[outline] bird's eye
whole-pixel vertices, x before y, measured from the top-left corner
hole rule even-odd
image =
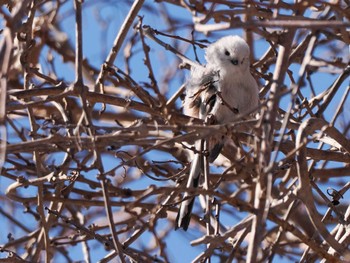
[[[232,59],[231,62],[233,65],[238,65],[239,61],[236,59]]]
[[[225,49],[225,54],[226,56],[230,56],[230,52],[226,50]]]

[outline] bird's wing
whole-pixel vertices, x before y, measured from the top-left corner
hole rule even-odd
[[[216,124],[215,113],[213,112],[214,104],[219,103],[217,94],[218,88],[218,84],[219,72],[211,72],[208,74],[204,74],[201,78],[195,79],[195,78],[190,81],[191,86],[194,90],[190,96],[190,102],[186,105],[199,116],[194,116],[202,119],[209,124]],[[191,166],[186,188],[196,188],[199,184],[200,175],[203,174],[204,153],[204,138],[195,142],[195,154]],[[184,200],[181,204],[176,220],[175,230],[182,227],[186,232],[190,222],[192,209],[194,202],[194,196],[186,192],[184,196]],[[223,143],[215,143],[213,147],[210,147],[210,153],[207,159],[211,162],[214,161],[220,152],[223,146]],[[209,145],[213,145],[211,142]]]

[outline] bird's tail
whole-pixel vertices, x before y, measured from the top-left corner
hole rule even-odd
[[[183,228],[186,231],[188,228],[190,222],[192,209],[193,207],[195,196],[191,197],[191,195],[186,192],[184,196],[184,201],[181,203],[179,211],[176,218],[175,230],[179,228]],[[200,141],[195,143],[197,152],[195,153],[193,161],[192,160],[190,171],[186,188],[190,189],[197,188],[199,184],[200,175],[202,170],[203,163],[202,160],[203,156],[200,152]]]

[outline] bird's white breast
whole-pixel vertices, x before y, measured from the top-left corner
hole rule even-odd
[[[219,85],[221,94],[224,101],[224,103],[219,103],[216,110],[217,114],[217,118],[220,123],[229,122],[238,117],[238,115],[244,115],[249,112],[255,109],[258,105],[258,87],[256,81],[248,71],[245,75],[233,74],[228,73],[221,75],[220,85]],[[238,114],[232,111],[232,109],[238,110]],[[231,109],[224,104],[229,104]]]

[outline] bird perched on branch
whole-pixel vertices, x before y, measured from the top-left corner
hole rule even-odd
[[[258,85],[250,72],[250,49],[246,42],[239,36],[227,36],[220,39],[206,48],[205,56],[207,63],[205,66],[200,66],[192,67],[190,76],[186,86],[186,95],[184,103],[184,113],[189,116],[202,119],[208,124],[221,124],[230,122],[240,116],[246,115],[250,113],[258,107],[259,101],[258,93],[259,93]],[[204,157],[203,150],[204,144],[202,139],[195,142],[195,151],[191,166],[186,188],[196,188],[199,184],[200,175],[204,173]],[[176,220],[175,229],[182,228],[186,231],[189,226],[194,199],[190,194],[186,193],[180,207]],[[219,154],[225,142],[225,139],[218,139],[214,137],[208,140],[207,149],[209,153],[207,158],[209,162],[214,161]]]

